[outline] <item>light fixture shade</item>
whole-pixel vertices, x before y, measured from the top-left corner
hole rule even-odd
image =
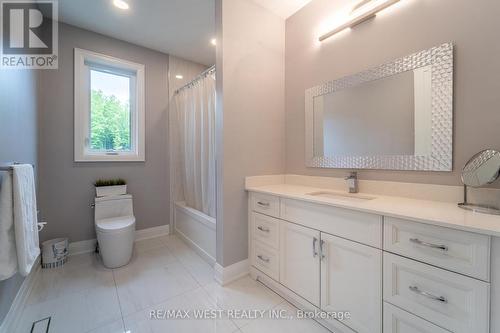
[[[336,34],[341,31],[351,27],[351,28],[369,19],[374,17],[377,13],[390,6],[400,1],[401,0],[372,0],[370,1],[364,1],[359,5],[354,7],[349,18],[346,22],[341,24],[332,30],[324,34],[319,37],[319,41],[323,41],[328,38]]]

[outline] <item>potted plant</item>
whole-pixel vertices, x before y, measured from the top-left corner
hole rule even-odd
[[[96,189],[96,193],[97,197],[111,196],[118,195],[122,195],[127,193],[127,188],[125,179],[98,179],[94,184]]]

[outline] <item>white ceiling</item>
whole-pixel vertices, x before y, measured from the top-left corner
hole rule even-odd
[[[59,0],[59,20],[65,23],[159,51],[177,56],[206,65],[211,65],[215,63],[215,47],[209,42],[215,35],[215,0],[125,0],[131,7],[127,10],[120,10],[113,5],[111,0]],[[285,19],[292,15],[312,0],[252,0],[258,4]]]
[[[274,13],[283,18],[286,19],[291,16],[300,9],[310,2],[312,0],[252,0],[255,2]]]
[[[121,10],[113,6],[112,0],[59,0],[59,20],[65,23],[106,35],[129,42],[180,57],[206,65],[211,65],[215,63],[215,47],[209,42],[215,36],[215,0],[126,0],[130,6],[130,10]]]

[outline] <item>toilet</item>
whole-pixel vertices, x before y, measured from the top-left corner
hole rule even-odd
[[[99,197],[95,197],[95,225],[100,254],[104,265],[109,268],[116,268],[126,265],[130,260],[132,255],[135,235],[135,218],[133,214],[133,206],[132,195],[122,195]]]

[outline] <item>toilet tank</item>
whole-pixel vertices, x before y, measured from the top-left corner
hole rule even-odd
[[[95,220],[99,220],[107,218],[119,217],[124,216],[133,216],[133,210],[132,195],[125,195],[103,197],[99,197],[95,198],[95,210],[94,214]]]

